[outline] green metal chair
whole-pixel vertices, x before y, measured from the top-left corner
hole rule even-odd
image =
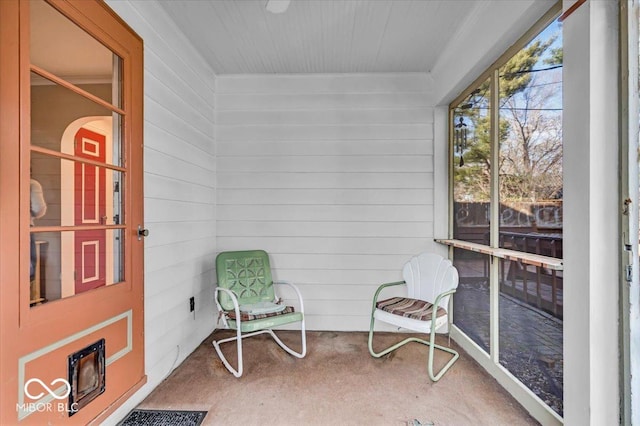
[[[403,268],[403,281],[384,284],[379,287],[374,295],[368,343],[369,351],[373,357],[379,358],[410,342],[417,342],[428,346],[428,374],[432,381],[437,382],[447,370],[455,363],[459,355],[454,349],[435,344],[435,333],[445,325],[448,333],[449,325],[449,299],[456,290],[459,279],[457,270],[450,261],[436,254],[423,253],[410,259]],[[409,337],[379,352],[375,352],[373,348],[374,324],[376,320],[390,324],[396,327],[430,335],[429,341],[413,337]],[[406,285],[407,297],[393,297],[380,301],[378,299],[382,291],[387,287]],[[435,348],[444,351],[453,356],[438,373],[434,375],[433,362]]]
[[[264,333],[270,334],[279,346],[294,357],[303,358],[306,354],[306,343],[304,309],[302,298],[297,286],[285,281],[273,282],[271,272],[268,254],[263,250],[223,252],[216,257],[216,268],[218,284],[214,296],[219,313],[218,322],[222,317],[225,328],[236,330],[236,336],[212,341],[213,345],[225,367],[237,378],[243,375],[242,346],[242,339]],[[296,322],[301,322],[301,351],[297,352],[286,345],[274,332],[272,328]],[[298,296],[299,312],[292,306],[283,306],[275,291],[274,284],[290,286]],[[220,344],[233,341],[237,343],[237,369],[233,368],[220,349]]]

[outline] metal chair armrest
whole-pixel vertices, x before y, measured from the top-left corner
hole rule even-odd
[[[239,330],[241,321],[239,306],[239,303],[236,296],[234,292],[228,289],[221,287],[216,287],[214,291],[214,296],[220,312],[224,311],[218,301],[218,294],[220,290],[228,294],[234,304],[234,308],[236,316],[236,320]],[[224,320],[226,325],[226,317]]]
[[[303,301],[302,296],[297,286],[292,283],[288,281],[274,281],[273,284],[281,285],[285,285],[290,287],[294,290],[297,295],[300,306],[300,312],[304,314],[304,305]]]
[[[441,300],[443,298],[452,294],[456,292],[457,289],[453,289],[449,290],[438,295],[435,300],[433,304],[433,305],[435,309],[432,309],[432,320],[434,324],[436,320],[438,307]]]
[[[402,285],[406,285],[406,281],[399,281],[395,282],[385,283],[378,287],[374,295],[372,308],[372,312],[374,312],[376,308],[376,304],[379,296],[382,291],[386,288],[394,286]]]

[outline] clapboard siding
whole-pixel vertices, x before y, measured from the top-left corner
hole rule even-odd
[[[165,249],[170,248],[174,245],[192,241],[197,241],[202,242],[208,239],[212,242],[215,238],[214,230],[208,228],[207,225],[210,219],[199,221],[188,220],[182,221],[170,221],[154,224],[154,235],[158,235],[154,239],[154,243],[147,246],[150,250],[160,248]],[[167,267],[166,263],[161,267]]]
[[[432,156],[406,155],[384,156],[370,156],[364,154],[360,156],[316,156],[312,157],[294,156],[254,156],[249,154],[244,157],[228,157],[221,159],[218,165],[218,173],[229,171],[258,173],[263,172],[314,172],[331,173],[344,171],[357,172],[366,172],[391,173],[401,169],[406,173],[412,172],[432,171]]]
[[[368,330],[370,325],[370,318],[359,316],[342,316],[338,315],[326,316],[315,315],[308,313],[305,315],[306,321],[306,325],[308,329],[315,330],[321,329],[326,330],[335,330],[337,331],[346,328],[349,330]],[[395,331],[385,328],[384,324],[380,323],[380,331]],[[369,306],[369,311],[372,309]]]
[[[189,96],[189,107],[197,111],[210,122],[211,117],[207,117],[208,112],[215,106],[215,97],[203,96],[197,92],[191,84],[190,80],[180,78],[176,78],[177,73],[181,71],[174,67],[166,67],[166,58],[160,56],[156,51],[150,50],[145,54],[145,63],[148,74],[160,81],[174,81],[174,85],[168,91],[177,95],[180,102],[185,102],[182,97],[184,93],[189,93],[196,96]],[[202,76],[194,76],[195,78],[202,79]],[[152,97],[153,93],[148,94]]]
[[[398,221],[420,222],[433,220],[433,206],[423,205],[318,205],[311,204],[305,205],[262,205],[258,207],[235,206],[227,204],[220,204],[217,208],[217,216],[220,221],[234,220],[263,221],[361,221],[387,222],[391,226]]]
[[[239,189],[225,189],[219,191],[219,198],[232,205],[249,205],[272,204],[280,205],[287,204],[365,204],[372,205],[384,203],[403,204],[432,204],[432,197],[430,193],[420,189],[355,189],[351,188],[343,189],[326,189],[322,188],[300,189],[272,189],[257,193],[249,189]]]
[[[282,110],[265,112],[261,111],[242,111],[236,110],[220,111],[217,118],[227,125],[335,125],[356,123],[361,124],[421,124],[425,115],[434,113],[431,108],[397,108],[395,109],[384,109],[354,110],[350,109],[317,111],[313,110]]]
[[[362,301],[362,285],[348,284],[325,284],[323,287],[310,285],[305,286],[305,297],[310,300],[318,301],[322,301],[326,300],[331,301],[335,300],[350,301],[348,300],[358,301]]]
[[[189,161],[193,164],[206,169],[212,169],[213,165],[211,164],[209,155],[200,155],[202,151],[209,152],[197,146],[201,143],[205,148],[207,143],[210,143],[210,136],[200,135],[196,138],[192,137],[187,138],[185,134],[176,134],[178,130],[174,128],[168,129],[159,127],[153,123],[149,123],[145,128],[145,144],[150,149],[156,149],[160,152],[175,159],[189,158]],[[146,108],[149,114],[153,114],[153,108]],[[157,147],[153,144],[163,144]]]
[[[156,265],[155,269],[146,274],[145,279],[156,284],[149,288],[144,297],[161,296],[171,289],[175,287],[177,283],[183,282],[185,279],[191,279],[191,283],[200,283],[190,278],[198,274],[202,269],[202,265],[207,263],[211,256],[207,254],[202,256],[188,259],[180,262],[173,262],[162,265]],[[149,309],[159,309],[162,305],[158,306],[150,301],[148,302]],[[156,327],[149,327],[149,332]],[[154,319],[159,320],[160,316]]]
[[[145,96],[145,115],[156,117],[156,120],[149,122],[149,126],[154,126],[160,129],[174,138],[194,146],[194,147],[206,152],[211,151],[209,146],[211,134],[206,132],[213,132],[213,121],[210,126],[202,130],[190,125],[189,121],[184,118],[177,115],[172,109],[171,103],[160,103],[152,98]],[[158,148],[162,150],[169,149],[166,137],[152,138],[147,139],[145,136],[145,145],[151,148]]]
[[[322,282],[325,278],[320,278],[320,274],[325,273],[331,273],[331,271],[342,271],[345,275],[345,280],[350,270],[356,270],[365,269],[375,271],[391,270],[395,273],[406,261],[406,255],[402,254],[397,254],[387,255],[381,258],[376,257],[363,254],[309,254],[301,253],[287,254],[271,253],[270,258],[272,264],[276,269],[275,274],[278,274],[285,270],[291,271],[296,270],[314,270],[314,274],[309,274],[306,279],[309,282]],[[332,276],[328,283],[333,284],[339,282],[340,278],[337,276]]]
[[[421,238],[388,238],[368,237],[360,238],[338,237],[316,237],[300,236],[298,237],[280,237],[276,238],[270,237],[245,237],[219,238],[219,242],[225,242],[225,250],[242,250],[248,247],[254,247],[261,248],[269,252],[287,254],[303,253],[314,254],[366,254],[383,256],[393,254],[404,254],[407,259],[413,254],[417,253],[426,242]]]
[[[213,262],[216,250],[215,220],[215,75],[157,2],[108,0],[108,4],[144,39],[144,220],[150,234],[145,240],[145,365],[147,384],[114,413],[112,418],[121,419],[145,397],[166,375],[189,355],[213,329],[214,310],[212,288],[215,272]],[[193,295],[197,304],[195,313],[189,312],[189,299]]]
[[[178,92],[168,89],[163,91],[148,92],[147,98],[154,101],[159,105],[164,106],[170,111],[170,115],[185,123],[189,123],[195,131],[201,132],[205,135],[210,134],[214,124],[211,119],[206,117],[206,112],[194,107],[191,102],[191,98],[200,100],[199,96],[195,95],[189,96],[189,92]],[[145,72],[145,83],[147,87],[154,87],[164,85],[166,80],[159,79],[150,72]]]
[[[297,95],[289,94],[224,94],[216,93],[216,101],[218,105],[223,105],[225,110],[237,109],[247,111],[277,108],[281,110],[304,109],[337,109],[341,110],[355,108],[372,109],[379,108],[381,104],[386,108],[433,107],[431,95],[426,93],[340,93]]]
[[[248,76],[229,76],[222,85],[218,85],[216,91],[218,95],[255,94],[292,94],[297,96],[307,94],[325,95],[330,93],[363,95],[380,93],[389,95],[400,94],[420,95],[431,92],[431,77],[426,73],[415,73],[407,72],[401,74],[387,73],[365,74],[358,73],[338,74],[327,73],[319,74],[258,75]],[[386,105],[380,104],[376,107],[385,107]]]
[[[272,141],[267,145],[260,140],[254,141],[217,141],[217,154],[227,157],[234,156],[243,156],[249,153],[253,155],[286,155],[291,156],[328,155],[357,156],[365,152],[369,155],[393,155],[399,152],[411,152],[417,155],[430,155],[433,151],[433,145],[431,140],[403,140],[399,139],[387,140],[380,140],[284,140]]]
[[[351,286],[359,289],[357,296],[351,297],[356,300],[361,300],[371,298],[375,290],[371,285],[370,281],[363,281],[362,269],[292,269],[280,268],[274,275],[277,279],[294,282],[305,289],[304,295],[312,300],[316,294],[323,293],[325,294],[318,299],[341,300],[339,287],[344,286]],[[395,268],[390,267],[386,270],[382,270],[378,268],[367,269],[375,271],[376,283],[396,281],[399,280],[398,267],[402,267],[403,262],[407,260],[404,254],[402,260],[397,263]],[[368,256],[370,257],[375,260],[375,256]],[[364,268],[362,265],[358,268]]]
[[[150,167],[145,167],[145,171],[151,174],[162,176],[172,179],[197,185],[205,185],[211,177],[214,171],[212,167],[207,168],[199,165],[185,156],[180,157],[176,157],[160,150],[150,148],[145,151],[145,157]]]
[[[432,138],[433,131],[432,124],[355,124],[333,125],[287,125],[283,126],[273,125],[259,125],[243,126],[235,125],[231,126],[222,124],[218,121],[216,132],[217,139],[222,141],[269,140],[302,140],[310,138],[315,139],[341,140],[374,139],[390,140],[395,139],[425,139]]]
[[[211,188],[206,185],[199,182],[193,182],[181,180],[177,178],[156,174],[149,172],[146,176],[145,183],[148,185],[144,195],[148,198],[174,200],[192,202],[198,202],[211,196]]]
[[[296,282],[304,296],[308,328],[319,330],[364,330],[368,328],[372,296],[378,284],[401,279],[401,267],[411,255],[426,249],[435,249],[433,241],[433,113],[430,78],[425,74],[355,74],[339,75],[220,76],[216,81],[217,239],[219,251],[261,248],[270,253],[275,278]]]
[[[432,188],[433,180],[433,173],[409,173],[399,172],[389,173],[367,172],[354,173],[350,171],[343,171],[339,173],[328,173],[292,172],[286,173],[266,172],[260,173],[259,180],[251,173],[226,172],[217,174],[218,187],[222,189],[239,188],[269,189],[274,188],[404,188],[418,188],[427,189]]]
[[[387,221],[383,222],[345,222],[329,221],[321,222],[301,221],[297,222],[291,221],[225,221],[225,229],[220,229],[217,235],[223,237],[227,236],[250,237],[271,237],[278,236],[291,237],[301,235],[309,237],[367,237],[373,234],[382,237],[414,238],[419,237],[428,238],[432,233],[432,222],[394,222],[393,227],[385,226],[391,224]]]

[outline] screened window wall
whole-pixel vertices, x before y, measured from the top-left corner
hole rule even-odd
[[[452,240],[447,241],[453,248],[453,260],[460,273],[460,285],[454,297],[454,324],[498,364],[503,367],[532,392],[559,417],[563,415],[562,254],[562,26],[556,19],[559,9],[550,12],[529,33],[450,106],[450,164],[452,188]]]

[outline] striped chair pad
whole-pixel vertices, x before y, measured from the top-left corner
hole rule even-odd
[[[277,312],[273,312],[261,314],[250,314],[246,312],[240,311],[240,321],[248,321],[276,316],[287,314],[295,312],[295,308],[292,306],[286,306],[285,309]],[[234,309],[230,311],[226,311],[227,318],[232,320],[236,320],[236,314]]]
[[[381,310],[388,312],[392,314],[423,321],[428,321],[432,320],[432,309],[433,305],[431,303],[417,299],[398,297],[394,297],[381,301],[377,302],[376,307]],[[446,311],[442,308],[438,306],[437,313],[437,318],[446,315]]]

